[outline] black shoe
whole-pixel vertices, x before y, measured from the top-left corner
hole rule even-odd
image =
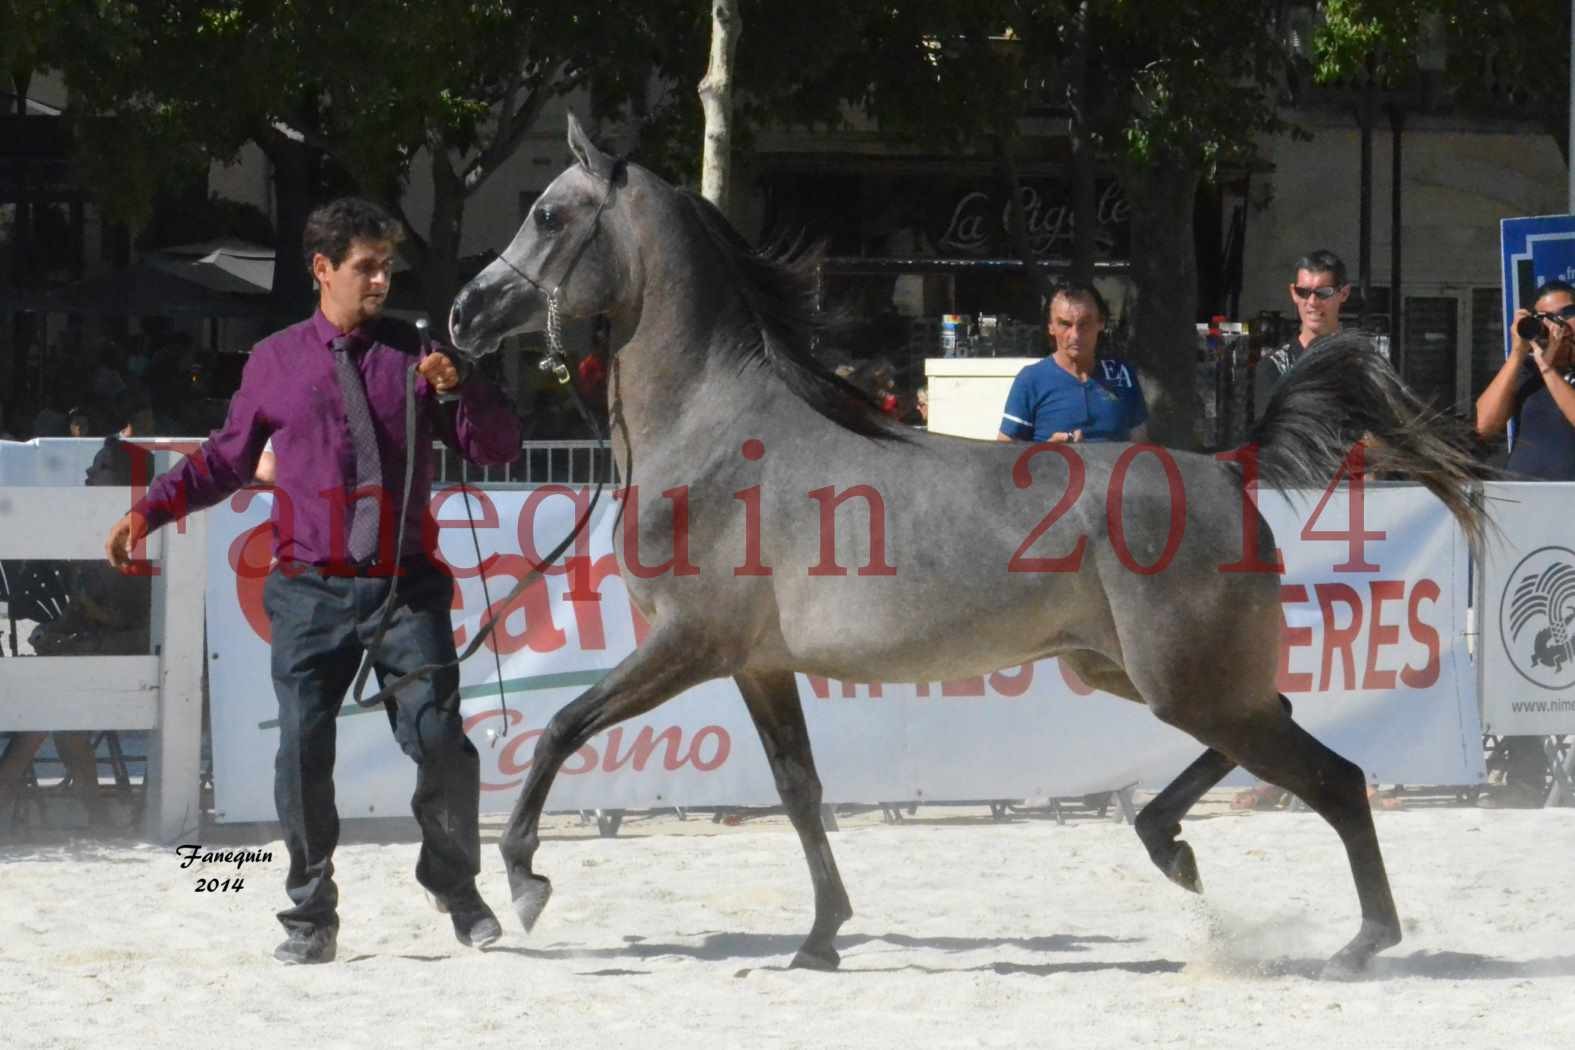
[[[287,940],[274,949],[274,957],[285,964],[319,964],[333,961],[336,955],[336,927],[321,927],[312,929],[291,929]]]
[[[432,895],[433,903],[437,910],[450,915],[456,937],[461,944],[480,949],[486,948],[501,938],[502,928],[492,911],[482,899],[472,884],[465,889],[444,897]]]

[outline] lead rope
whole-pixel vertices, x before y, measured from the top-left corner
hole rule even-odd
[[[482,588],[485,608],[490,610],[492,607],[486,574],[467,488],[462,481],[461,490],[466,514]],[[509,728],[509,711],[506,698],[500,651],[495,644],[492,648],[495,666],[497,689],[500,708],[500,717],[503,723],[503,729],[501,734],[488,729],[489,745],[495,747],[498,736],[507,737]]]
[[[423,665],[403,675],[391,678],[377,693],[365,698],[360,695],[372,666],[373,656],[380,645],[392,614],[397,586],[397,576],[382,609],[378,631],[367,651],[356,679],[353,698],[360,707],[372,707],[397,696],[399,692],[445,668],[458,665],[473,654],[492,632],[499,618],[530,584],[543,577],[546,569],[567,551],[588,524],[605,486],[605,479],[598,479],[590,502],[570,533],[549,553],[526,573],[497,607],[488,604],[489,618],[456,660]],[[570,391],[577,409],[596,435],[600,446],[606,447],[606,439],[577,392],[570,385]],[[399,538],[401,550],[409,496],[413,455],[407,459],[406,489],[402,499]],[[407,433],[413,433],[414,409],[414,368],[407,382]],[[479,540],[477,540],[478,566],[486,593],[485,574],[479,562]],[[569,374],[559,358],[563,376]],[[499,673],[501,690],[501,665],[499,660]]]

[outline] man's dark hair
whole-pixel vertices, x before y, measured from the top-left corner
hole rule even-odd
[[[1319,249],[1311,252],[1297,260],[1292,272],[1304,270],[1314,274],[1329,273],[1334,276],[1335,287],[1342,287],[1349,283],[1345,264],[1339,256],[1326,249]]]
[[[96,416],[94,411],[85,406],[75,406],[67,411],[67,420],[68,426],[80,422],[85,432],[84,436],[97,436],[92,433],[96,428]]]
[[[1070,299],[1082,299],[1092,302],[1102,321],[1108,321],[1109,315],[1108,307],[1103,297],[1096,287],[1088,283],[1072,281],[1065,281],[1056,284],[1046,305],[1046,323],[1050,321],[1050,312],[1057,297],[1064,297]]]
[[[1565,293],[1575,297],[1575,284],[1559,279],[1549,279],[1538,287],[1530,302],[1534,304],[1546,295],[1556,293]]]
[[[335,269],[344,262],[355,240],[398,244],[404,237],[403,226],[382,207],[366,199],[353,197],[343,197],[320,206],[309,214],[302,235],[304,261],[310,273],[315,254],[323,254]]]
[[[105,438],[86,473],[85,484],[91,486],[126,486],[134,484],[133,478],[139,473],[136,469],[138,460],[142,461],[141,477],[146,478],[151,477],[152,454],[139,446],[123,440],[115,433]]]

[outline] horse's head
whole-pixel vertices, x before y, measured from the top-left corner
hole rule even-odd
[[[556,291],[558,312],[561,318],[580,318],[606,312],[616,306],[632,260],[623,246],[622,223],[615,221],[616,199],[627,178],[624,164],[592,143],[571,113],[568,118],[568,144],[577,162],[558,176],[539,197],[506,251],[458,292],[448,320],[452,345],[471,359],[495,351],[501,338],[517,332],[542,330],[547,324],[549,298]]]

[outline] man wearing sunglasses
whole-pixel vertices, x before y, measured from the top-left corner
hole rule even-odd
[[[1270,398],[1284,376],[1300,359],[1316,339],[1340,330],[1339,311],[1350,295],[1345,264],[1339,256],[1325,249],[1318,249],[1300,258],[1295,264],[1295,280],[1288,286],[1291,300],[1300,320],[1300,328],[1296,338],[1263,354],[1254,368],[1252,416],[1261,417]],[[1233,808],[1270,810],[1289,800],[1289,793],[1275,785],[1261,782],[1240,792],[1232,800]]]
[[[1300,328],[1297,338],[1265,354],[1258,362],[1254,376],[1254,415],[1260,417],[1272,393],[1282,378],[1316,339],[1340,331],[1339,313],[1351,293],[1344,262],[1331,251],[1319,249],[1297,260],[1294,281],[1288,288],[1300,321]]]
[[[1485,439],[1502,434],[1511,418],[1517,422],[1514,445],[1506,465],[1508,470],[1528,478],[1555,481],[1575,481],[1575,360],[1575,286],[1561,280],[1549,280],[1537,289],[1532,310],[1517,310],[1510,352],[1500,370],[1476,402],[1476,428]],[[1547,764],[1540,736],[1507,736],[1500,739],[1505,783],[1486,792],[1480,804],[1492,808],[1534,808],[1543,805]],[[1541,321],[1541,333],[1527,341],[1518,331],[1520,320],[1534,315]]]

